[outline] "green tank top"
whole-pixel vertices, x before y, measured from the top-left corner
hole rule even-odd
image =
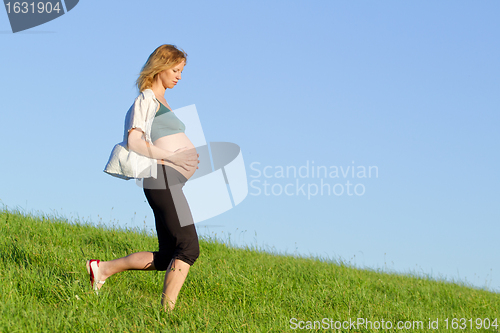
[[[152,142],[153,142],[162,137],[178,133],[185,132],[185,126],[183,122],[178,119],[176,115],[161,103],[160,104],[160,108],[156,114],[152,124],[151,133],[151,138]]]

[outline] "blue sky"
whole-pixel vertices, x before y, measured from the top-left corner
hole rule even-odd
[[[420,274],[500,290],[500,249],[499,134],[500,78],[499,3],[494,1],[382,1],[377,2],[317,1],[222,1],[173,3],[153,0],[140,5],[137,1],[103,2],[82,1],[70,12],[50,22],[12,35],[6,12],[0,12],[2,118],[2,151],[0,201],[8,207],[130,227],[154,228],[154,218],[139,186],[102,173],[113,145],[122,140],[124,115],[138,93],[133,82],[150,53],[163,43],[176,44],[189,54],[182,81],[164,96],[174,109],[195,103],[207,141],[236,142],[241,148],[249,182],[249,195],[241,204],[221,215],[197,224],[199,233],[227,237],[236,244],[256,246],[278,252],[345,260],[359,267]],[[329,170],[376,166],[377,177],[301,177],[276,178],[279,167],[300,168],[323,166]],[[297,190],[297,184],[314,188],[322,183],[344,193],[308,196]],[[263,194],[265,180],[277,193],[288,185],[290,195]],[[347,182],[358,188],[363,194],[347,195]],[[258,174],[266,167],[268,178]]]

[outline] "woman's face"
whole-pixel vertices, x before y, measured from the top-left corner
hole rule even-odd
[[[171,89],[176,85],[179,80],[181,80],[181,74],[183,70],[185,63],[183,60],[182,62],[175,66],[169,69],[163,71],[159,73],[159,77],[161,82],[162,82],[163,87],[166,89],[170,88]]]

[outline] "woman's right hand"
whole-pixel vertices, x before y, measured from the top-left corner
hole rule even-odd
[[[194,167],[198,168],[199,159],[198,161],[199,153],[198,155],[195,148],[188,149],[187,147],[183,147],[176,150],[173,155],[170,155],[167,160],[174,164],[183,168],[188,171]]]

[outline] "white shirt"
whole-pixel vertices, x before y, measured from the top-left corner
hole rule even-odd
[[[112,151],[109,159],[103,171],[113,176],[127,180],[135,178],[147,178],[152,177],[157,178],[157,160],[137,153],[128,149],[128,135],[130,130],[134,128],[140,128],[145,134],[146,141],[152,144],[151,137],[151,128],[159,103],[156,99],[154,92],[150,89],[144,89],[139,95],[126,114],[123,141],[115,145]]]

